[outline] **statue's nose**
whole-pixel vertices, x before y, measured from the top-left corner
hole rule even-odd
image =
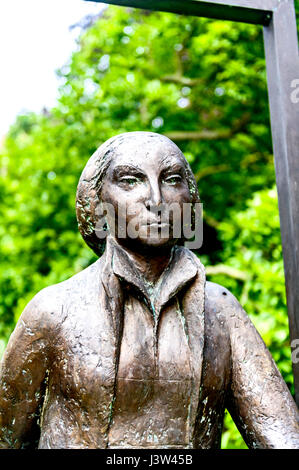
[[[149,209],[153,207],[157,207],[161,205],[162,203],[162,198],[161,189],[158,181],[154,182],[150,182],[150,186],[149,197],[147,198],[146,205],[147,209]]]

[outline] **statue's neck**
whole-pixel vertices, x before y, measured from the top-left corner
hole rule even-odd
[[[171,246],[158,249],[153,249],[144,251],[140,250],[137,251],[132,249],[126,245],[120,244],[117,240],[113,238],[113,243],[119,246],[126,251],[130,261],[134,266],[143,278],[147,284],[155,285],[158,281],[168,264],[171,258],[172,254],[172,248]]]

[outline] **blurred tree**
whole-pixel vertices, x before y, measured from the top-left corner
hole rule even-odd
[[[0,343],[2,350],[16,321],[27,302],[43,287],[64,280],[96,260],[90,249],[85,246],[78,233],[75,215],[75,191],[80,174],[91,154],[101,143],[114,134],[137,130],[148,130],[166,134],[180,146],[190,163],[197,179],[205,211],[204,244],[199,253],[207,265],[211,279],[218,279],[238,296],[254,319],[290,386],[291,379],[280,243],[276,203],[267,192],[254,195],[256,191],[272,187],[275,180],[272,157],[262,33],[261,27],[218,21],[113,7],[109,7],[87,28],[83,28],[76,51],[58,73],[61,81],[60,96],[57,106],[38,115],[31,113],[18,117],[3,143],[0,158]],[[223,446],[240,446],[239,437],[226,420],[227,429]],[[252,205],[247,206],[246,200],[253,198]]]

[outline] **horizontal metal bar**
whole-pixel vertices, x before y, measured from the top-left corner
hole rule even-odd
[[[280,2],[280,0],[194,0],[197,1],[208,3],[220,4],[229,7],[236,7],[247,8],[264,11],[271,11],[275,10]]]
[[[272,9],[277,2],[273,0],[255,0],[251,1],[247,0],[228,0],[224,1],[216,0],[212,2],[205,0],[128,0],[84,0],[87,1],[94,1],[98,2],[144,9],[149,10],[170,12],[179,14],[204,17],[215,19],[227,20],[252,24],[258,24],[266,26],[270,23],[272,16]],[[265,5],[269,5],[269,9],[265,9]],[[257,7],[254,6],[256,3]]]

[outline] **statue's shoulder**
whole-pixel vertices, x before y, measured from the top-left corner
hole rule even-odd
[[[236,299],[232,293],[226,288],[219,284],[210,281],[206,281],[206,298],[207,302],[211,302],[215,305],[214,306],[219,304],[219,302],[222,306],[224,301],[225,304],[229,304],[233,302],[236,302]]]
[[[249,317],[236,297],[226,288],[218,284],[213,282],[207,281],[205,289],[205,310],[207,314],[221,318],[230,329],[234,327],[235,321],[236,319],[240,320],[244,323],[250,323]]]
[[[94,289],[98,289],[100,284],[99,282],[102,265],[101,258],[91,265],[68,279],[56,284],[44,288],[36,294],[26,307],[22,315],[25,319],[28,315],[32,321],[36,318],[39,322],[50,323],[55,319],[55,323],[64,313],[70,304],[89,297]]]

